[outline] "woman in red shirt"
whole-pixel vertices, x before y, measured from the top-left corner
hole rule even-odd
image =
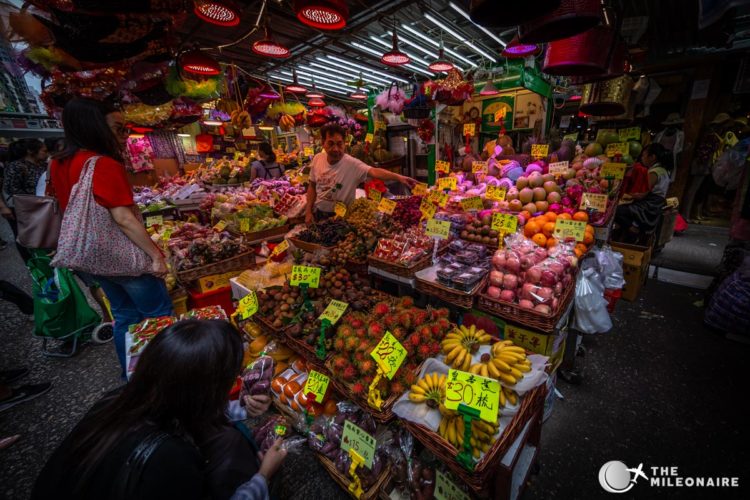
[[[167,272],[164,256],[151,240],[143,224],[137,219],[132,210],[134,203],[131,187],[127,181],[125,169],[122,163],[122,153],[127,137],[127,132],[122,114],[103,103],[93,100],[76,98],[66,104],[62,117],[66,144],[65,149],[56,155],[51,164],[51,183],[63,211],[67,207],[73,186],[78,182],[84,164],[91,156],[98,156],[93,177],[92,189],[96,203],[108,209],[114,221],[128,238],[152,258],[151,273],[138,276],[92,276],[93,280],[101,285],[109,301],[115,322],[114,331],[115,347],[125,377],[125,335],[129,326],[147,318],[173,314],[173,307],[163,279]]]

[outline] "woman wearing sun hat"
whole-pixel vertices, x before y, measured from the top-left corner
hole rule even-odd
[[[666,128],[656,135],[654,142],[659,143],[672,153],[672,164],[674,167],[671,173],[671,181],[673,182],[675,178],[678,165],[679,165],[678,158],[683,149],[684,143],[684,133],[680,126],[685,122],[678,113],[670,113],[662,123]]]

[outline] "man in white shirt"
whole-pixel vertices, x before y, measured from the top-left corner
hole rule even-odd
[[[385,181],[397,181],[411,188],[418,182],[414,179],[379,168],[372,167],[346,153],[345,131],[339,124],[328,124],[321,129],[321,139],[323,144],[324,152],[318,153],[312,160],[307,196],[306,223],[313,223],[316,218],[322,219],[333,215],[336,202],[340,202],[348,205],[354,201],[356,188],[369,177]]]

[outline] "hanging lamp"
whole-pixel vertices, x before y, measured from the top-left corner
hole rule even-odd
[[[490,77],[481,90],[480,93],[481,96],[487,96],[496,95],[500,93],[498,89],[494,86],[493,79],[493,75],[490,73]]]
[[[194,12],[197,17],[206,22],[219,26],[226,27],[230,27],[238,25],[240,21],[239,11],[233,3],[227,0],[194,0]]]
[[[508,45],[504,49],[501,53],[502,56],[511,59],[518,59],[523,58],[541,53],[541,46],[534,44],[527,44],[519,41],[518,35],[516,35]]]
[[[454,68],[453,64],[445,58],[444,53],[444,48],[442,39],[441,38],[438,56],[436,60],[429,64],[428,68],[432,71],[437,73],[442,72],[446,72]]]
[[[317,91],[315,84],[314,78],[312,78],[312,89],[308,91],[305,95],[308,99],[322,99],[324,96],[321,92]]]
[[[387,65],[395,67],[407,64],[411,61],[410,57],[398,49],[398,40],[395,21],[394,22],[392,41],[393,43],[391,51],[385,53],[381,58],[381,62]]]
[[[346,0],[294,0],[293,7],[298,20],[302,23],[317,29],[326,30],[339,30],[345,27],[349,12],[348,6]]]
[[[322,99],[317,97],[313,97],[308,101],[307,105],[311,107],[318,107],[320,108],[325,107],[325,103]]]
[[[178,64],[182,71],[193,75],[206,76],[215,76],[221,73],[221,67],[218,62],[200,50],[192,50],[182,53],[178,58]]]
[[[266,82],[266,84],[262,88],[259,97],[266,99],[273,100],[281,99],[281,95],[273,89],[270,83]]]
[[[285,88],[286,91],[295,94],[303,94],[307,92],[307,88],[298,83],[298,79],[296,69],[292,68],[293,83],[287,85]]]
[[[352,99],[359,100],[366,100],[368,96],[366,92],[362,89],[361,88],[357,88],[357,90],[353,92],[350,96]]]
[[[264,29],[264,38],[256,41],[252,44],[252,51],[257,54],[260,55],[273,58],[287,58],[290,54],[290,50],[273,39],[271,30],[270,30],[268,17],[266,19],[266,23]]]

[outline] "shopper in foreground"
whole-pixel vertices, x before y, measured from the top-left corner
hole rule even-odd
[[[98,219],[84,220],[98,215],[97,206],[89,206],[80,219],[63,220],[57,258],[61,257],[61,248],[64,237],[73,242],[88,239],[82,251],[75,256],[107,271],[96,272],[71,266],[76,271],[86,271],[94,275],[91,281],[99,283],[110,302],[111,311],[115,321],[114,336],[115,345],[124,378],[126,370],[125,338],[128,327],[150,317],[172,315],[173,307],[163,277],[167,272],[166,261],[161,252],[151,240],[142,221],[138,218],[131,188],[126,177],[122,154],[128,132],[121,113],[101,102],[80,98],[69,101],[64,108],[62,120],[65,132],[66,148],[55,156],[51,164],[51,179],[54,193],[63,212],[73,200],[72,194],[74,186],[82,180],[87,172],[93,169],[92,189],[95,204],[109,212]],[[112,263],[124,261],[122,256],[134,254],[139,251],[145,268],[133,275]],[[113,244],[117,236],[122,244]],[[89,196],[81,191],[78,196]]]
[[[286,453],[278,440],[258,464],[256,449],[239,431],[230,425],[225,414],[230,390],[242,367],[243,347],[239,332],[226,321],[187,320],[176,323],[157,335],[144,350],[129,384],[97,403],[56,450],[39,475],[32,495],[32,499],[177,499],[184,500],[210,498],[255,500],[268,498],[268,482],[284,460]]]

